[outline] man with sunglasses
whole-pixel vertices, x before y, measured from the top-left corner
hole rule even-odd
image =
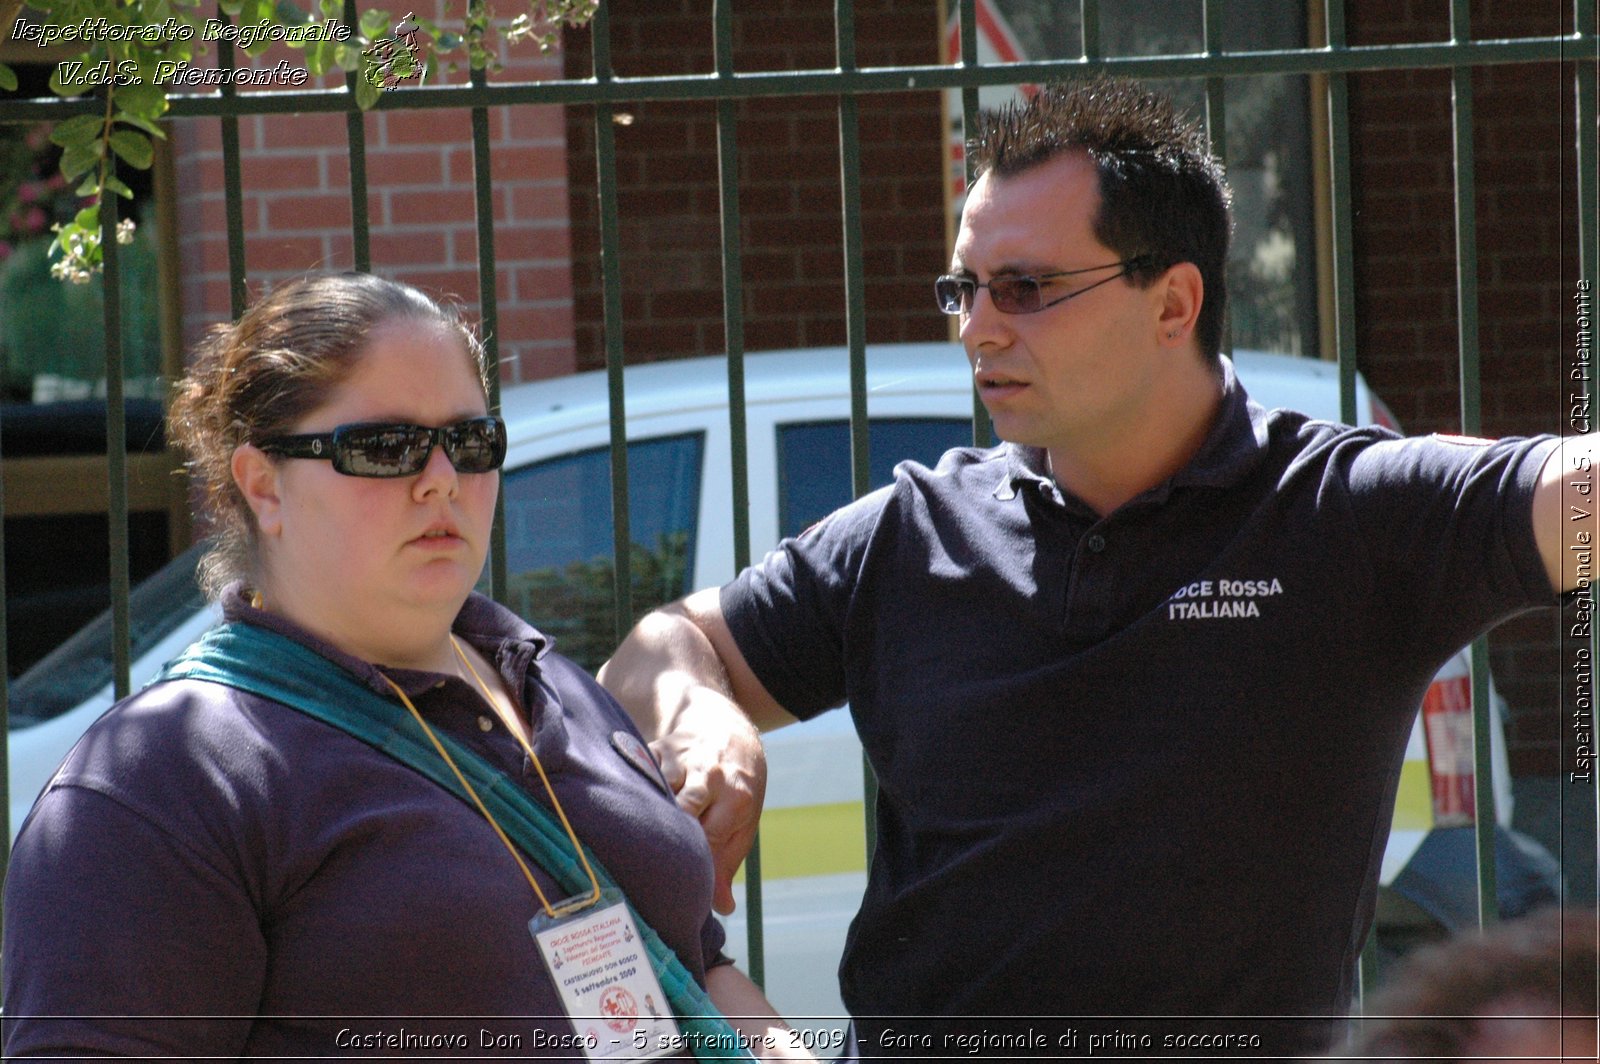
[[[880,783],[876,852],[839,973],[862,1055],[979,1051],[946,1036],[1045,1035],[1049,1054],[1103,1049],[1144,1056],[1317,1053],[1350,1002],[1407,735],[1428,680],[1459,646],[1512,612],[1554,603],[1561,570],[1560,467],[1551,440],[1400,440],[1380,429],[1348,429],[1251,404],[1220,352],[1230,223],[1228,186],[1200,131],[1175,116],[1168,102],[1121,81],[1048,87],[1027,103],[983,117],[973,148],[980,175],[968,194],[950,272],[935,283],[939,308],[957,317],[978,390],[1004,446],[950,451],[934,470],[903,464],[893,483],[834,514],[735,579],[645,618],[601,674],[681,780],[680,804],[701,816],[727,876],[747,848],[764,782],[756,733],[847,702]],[[997,1041],[994,1051],[1041,1046]]]

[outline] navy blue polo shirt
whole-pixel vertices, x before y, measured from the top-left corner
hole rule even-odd
[[[1555,601],[1533,542],[1530,495],[1554,440],[1466,441],[1339,426],[1252,404],[1228,368],[1219,419],[1187,468],[1103,518],[1055,486],[1038,451],[1016,446],[949,451],[933,470],[905,462],[892,482],[781,546],[722,590],[722,609],[742,653],[779,704],[803,719],[846,701],[880,783],[877,849],[840,971],[844,1001],[855,1016],[1330,1016],[1347,1010],[1355,960],[1369,924],[1407,733],[1430,678],[1457,648],[1513,612]]]

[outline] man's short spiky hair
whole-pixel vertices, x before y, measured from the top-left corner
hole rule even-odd
[[[990,172],[999,179],[1015,175],[1065,153],[1083,152],[1097,168],[1102,204],[1094,225],[1095,237],[1125,260],[1146,255],[1150,264],[1131,276],[1135,283],[1147,284],[1175,263],[1192,261],[1203,275],[1204,297],[1196,331],[1203,354],[1214,360],[1220,350],[1226,301],[1226,266],[1231,227],[1231,194],[1221,165],[1212,153],[1202,128],[1177,114],[1170,100],[1125,79],[1098,79],[1049,84],[1030,98],[980,115],[975,136],[967,145],[979,175]]]

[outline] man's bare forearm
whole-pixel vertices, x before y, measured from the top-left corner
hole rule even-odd
[[[711,588],[659,609],[641,620],[599,672],[599,679],[626,710],[646,737],[653,740],[673,731],[688,707],[710,700],[731,702],[762,732],[793,723],[795,719],[776,702],[750,669],[722,618],[717,590]]]
[[[708,689],[733,703],[733,694],[728,675],[709,639],[689,617],[681,603],[673,603],[644,617],[600,670],[597,677],[625,709],[647,739],[653,740],[672,730],[675,723],[692,700],[696,689]]]
[[[733,910],[732,880],[755,835],[765,790],[766,764],[758,728],[792,721],[754,676],[722,620],[717,592],[711,589],[659,610],[643,618],[599,673],[600,682],[615,696],[646,738],[680,807],[700,820],[711,848],[715,870],[715,908],[725,915]]]

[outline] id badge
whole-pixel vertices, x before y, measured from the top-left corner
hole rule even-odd
[[[619,891],[605,888],[597,903],[572,915],[553,918],[541,912],[528,925],[577,1035],[577,1045],[589,1060],[646,1060],[678,1053],[686,1046],[651,964],[647,948]]]

